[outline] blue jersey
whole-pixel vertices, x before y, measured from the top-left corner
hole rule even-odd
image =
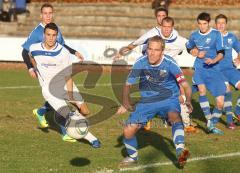
[[[30,34],[28,38],[24,43],[22,46],[22,47],[28,51],[29,51],[29,47],[33,44],[41,42],[45,41],[44,40],[44,26],[41,22]],[[60,30],[58,27],[58,29],[57,42],[61,44],[62,45],[66,44],[65,43]]]
[[[236,67],[233,66],[232,60],[233,62],[232,49],[233,49],[238,53],[240,53],[240,44],[236,36],[232,33],[228,33],[225,35],[223,35],[223,43],[225,52],[224,59],[219,62],[220,68],[222,70],[228,69],[232,69]]]
[[[188,42],[186,43],[186,47],[189,49],[194,49],[192,48],[197,47],[199,51],[206,51],[205,57],[203,58],[196,58],[195,62],[194,63],[194,68],[219,68],[218,66],[219,63],[208,65],[204,63],[206,59],[204,58],[209,58],[214,59],[217,55],[217,51],[225,49],[223,47],[223,41],[222,36],[220,32],[216,30],[211,28],[207,33],[202,34],[199,30],[192,33],[190,37]]]
[[[128,77],[127,82],[129,84],[136,84],[139,80],[139,87],[141,95],[141,101],[139,102],[151,102],[162,101],[168,99],[174,98],[178,99],[179,93],[179,87],[176,80],[180,76],[182,75],[182,72],[179,66],[171,59],[166,55],[165,54],[160,64],[154,66],[149,64],[148,59],[148,57],[146,56],[141,57],[134,65]]]

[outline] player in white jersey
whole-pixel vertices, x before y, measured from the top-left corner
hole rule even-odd
[[[63,126],[65,125],[66,118],[69,112],[64,110],[69,110],[67,105],[66,100],[74,102],[79,109],[84,102],[81,96],[71,77],[72,71],[72,63],[70,57],[69,51],[67,49],[57,42],[58,28],[55,23],[50,23],[45,26],[44,31],[44,42],[37,43],[30,46],[30,54],[33,58],[32,61],[35,66],[40,85],[41,85],[43,97],[51,106],[57,113],[56,115],[56,119]],[[84,138],[92,144],[92,146],[96,148],[100,147],[100,143],[98,139],[89,132]]]
[[[119,58],[135,48],[136,47],[142,45],[143,45],[142,53],[145,54],[146,52],[147,45],[148,39],[156,35],[162,36],[161,35],[161,25],[163,18],[167,17],[168,15],[168,10],[164,8],[159,8],[155,9],[155,15],[157,24],[158,25],[151,29],[141,36],[136,40],[128,45],[129,46],[124,47],[121,49],[120,50],[115,57],[115,58]],[[176,30],[173,30],[173,34],[176,35],[178,34]]]

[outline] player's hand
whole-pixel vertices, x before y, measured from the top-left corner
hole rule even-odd
[[[197,55],[198,58],[204,58],[206,54],[206,51],[199,51]]]
[[[191,53],[191,55],[195,57],[199,55],[198,54],[199,50],[197,48],[193,48],[190,53]]]
[[[123,106],[121,105],[118,109],[116,114],[123,114],[127,112],[127,109]]]
[[[113,59],[114,61],[118,60],[123,56],[118,52],[114,55]]]
[[[214,59],[208,58],[206,58],[205,63],[209,65],[214,64],[215,64],[215,63]]]
[[[239,67],[240,65],[240,59],[238,58],[237,58],[233,60],[234,65],[237,67]]]
[[[80,54],[82,53],[80,53],[77,51],[76,50],[75,56],[77,56],[81,62],[82,61],[84,60],[84,57]]]
[[[33,68],[32,68],[30,69],[29,70],[29,75],[32,76],[30,77],[34,79],[37,78],[37,74]]]
[[[193,109],[193,107],[191,103],[192,102],[187,102],[186,100],[185,105],[187,106],[188,110],[187,114],[188,113],[192,113]]]

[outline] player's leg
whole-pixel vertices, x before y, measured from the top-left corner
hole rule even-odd
[[[196,128],[195,127],[191,125],[191,121],[190,116],[188,112],[188,108],[187,108],[186,104],[184,104],[186,100],[185,93],[184,94],[184,90],[180,85],[180,94],[179,99],[181,108],[181,112],[180,115],[181,115],[184,126],[185,133],[186,132],[192,133],[196,132]]]
[[[70,103],[74,104],[77,107],[80,113],[84,116],[85,116],[89,114],[90,114],[90,112],[87,105],[84,101],[75,84],[73,86],[73,92],[74,90],[73,96],[75,100],[76,101]],[[101,146],[101,144],[98,138],[95,137],[92,133],[88,131],[87,135],[83,138],[86,140],[90,143],[93,148],[100,148]]]
[[[169,121],[172,125],[172,132],[173,142],[175,146],[176,150],[177,159],[179,164],[179,166],[184,166],[186,163],[187,159],[190,155],[189,151],[185,148],[184,129],[183,123],[180,117],[180,113],[179,115],[180,109],[179,104],[176,100],[175,102],[171,101],[169,104],[168,109],[168,119]]]
[[[225,79],[222,74],[218,71],[211,71],[211,75],[209,77],[208,75],[208,80],[206,82],[206,86],[210,92],[215,98],[215,107],[213,110],[212,117],[213,117],[211,122],[208,127],[210,133],[219,134],[221,134],[222,136],[223,132],[221,130],[216,128],[216,124],[217,124],[222,114],[223,109],[224,105],[224,95],[226,94],[226,90]]]
[[[236,107],[235,108],[235,112],[238,118],[238,121],[240,121],[240,94],[237,99]],[[239,90],[240,90],[240,80],[239,79],[235,81],[237,82],[234,83],[235,88]],[[239,70],[237,74],[239,75],[235,75],[235,76],[240,78],[240,73]]]
[[[155,103],[140,103],[136,105],[136,109],[135,110],[129,117],[124,126],[123,133],[124,139],[123,137],[123,142],[126,148],[128,156],[121,161],[120,166],[123,166],[128,165],[134,163],[138,160],[138,145],[137,140],[135,135],[140,128],[147,123],[147,121],[152,119],[155,114],[154,111],[154,109],[156,109]]]
[[[43,106],[37,109],[34,109],[33,112],[34,116],[37,118],[39,125],[40,128],[44,128],[48,127],[48,124],[45,118],[46,113],[50,110],[50,106],[49,106],[48,102],[45,102]]]
[[[226,84],[227,89],[224,100],[224,110],[226,114],[227,127],[230,129],[235,129],[236,126],[235,125],[233,121],[232,103],[232,94],[231,89],[229,83]]]

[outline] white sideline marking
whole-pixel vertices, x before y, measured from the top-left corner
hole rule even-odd
[[[162,163],[160,162],[152,164],[143,165],[135,166],[137,167],[123,168],[119,169],[120,172],[129,171],[135,171],[147,168],[158,167],[160,166],[173,165],[173,162],[169,161],[170,162],[162,162]],[[201,157],[197,157],[189,159],[188,160],[187,162],[189,163],[190,162],[206,160],[221,158],[232,157],[236,156],[240,156],[240,152],[235,152],[237,153],[230,153],[218,155],[212,155]]]
[[[35,86],[25,85],[27,86],[23,85],[21,86],[12,86],[0,87],[0,90],[9,89],[29,89],[36,88],[40,88],[40,86]],[[100,83],[102,84],[91,85],[77,84],[78,87],[89,86],[87,87],[92,86],[96,86],[100,87],[109,86],[116,86],[123,85],[123,83],[113,83],[115,84],[107,83]]]

